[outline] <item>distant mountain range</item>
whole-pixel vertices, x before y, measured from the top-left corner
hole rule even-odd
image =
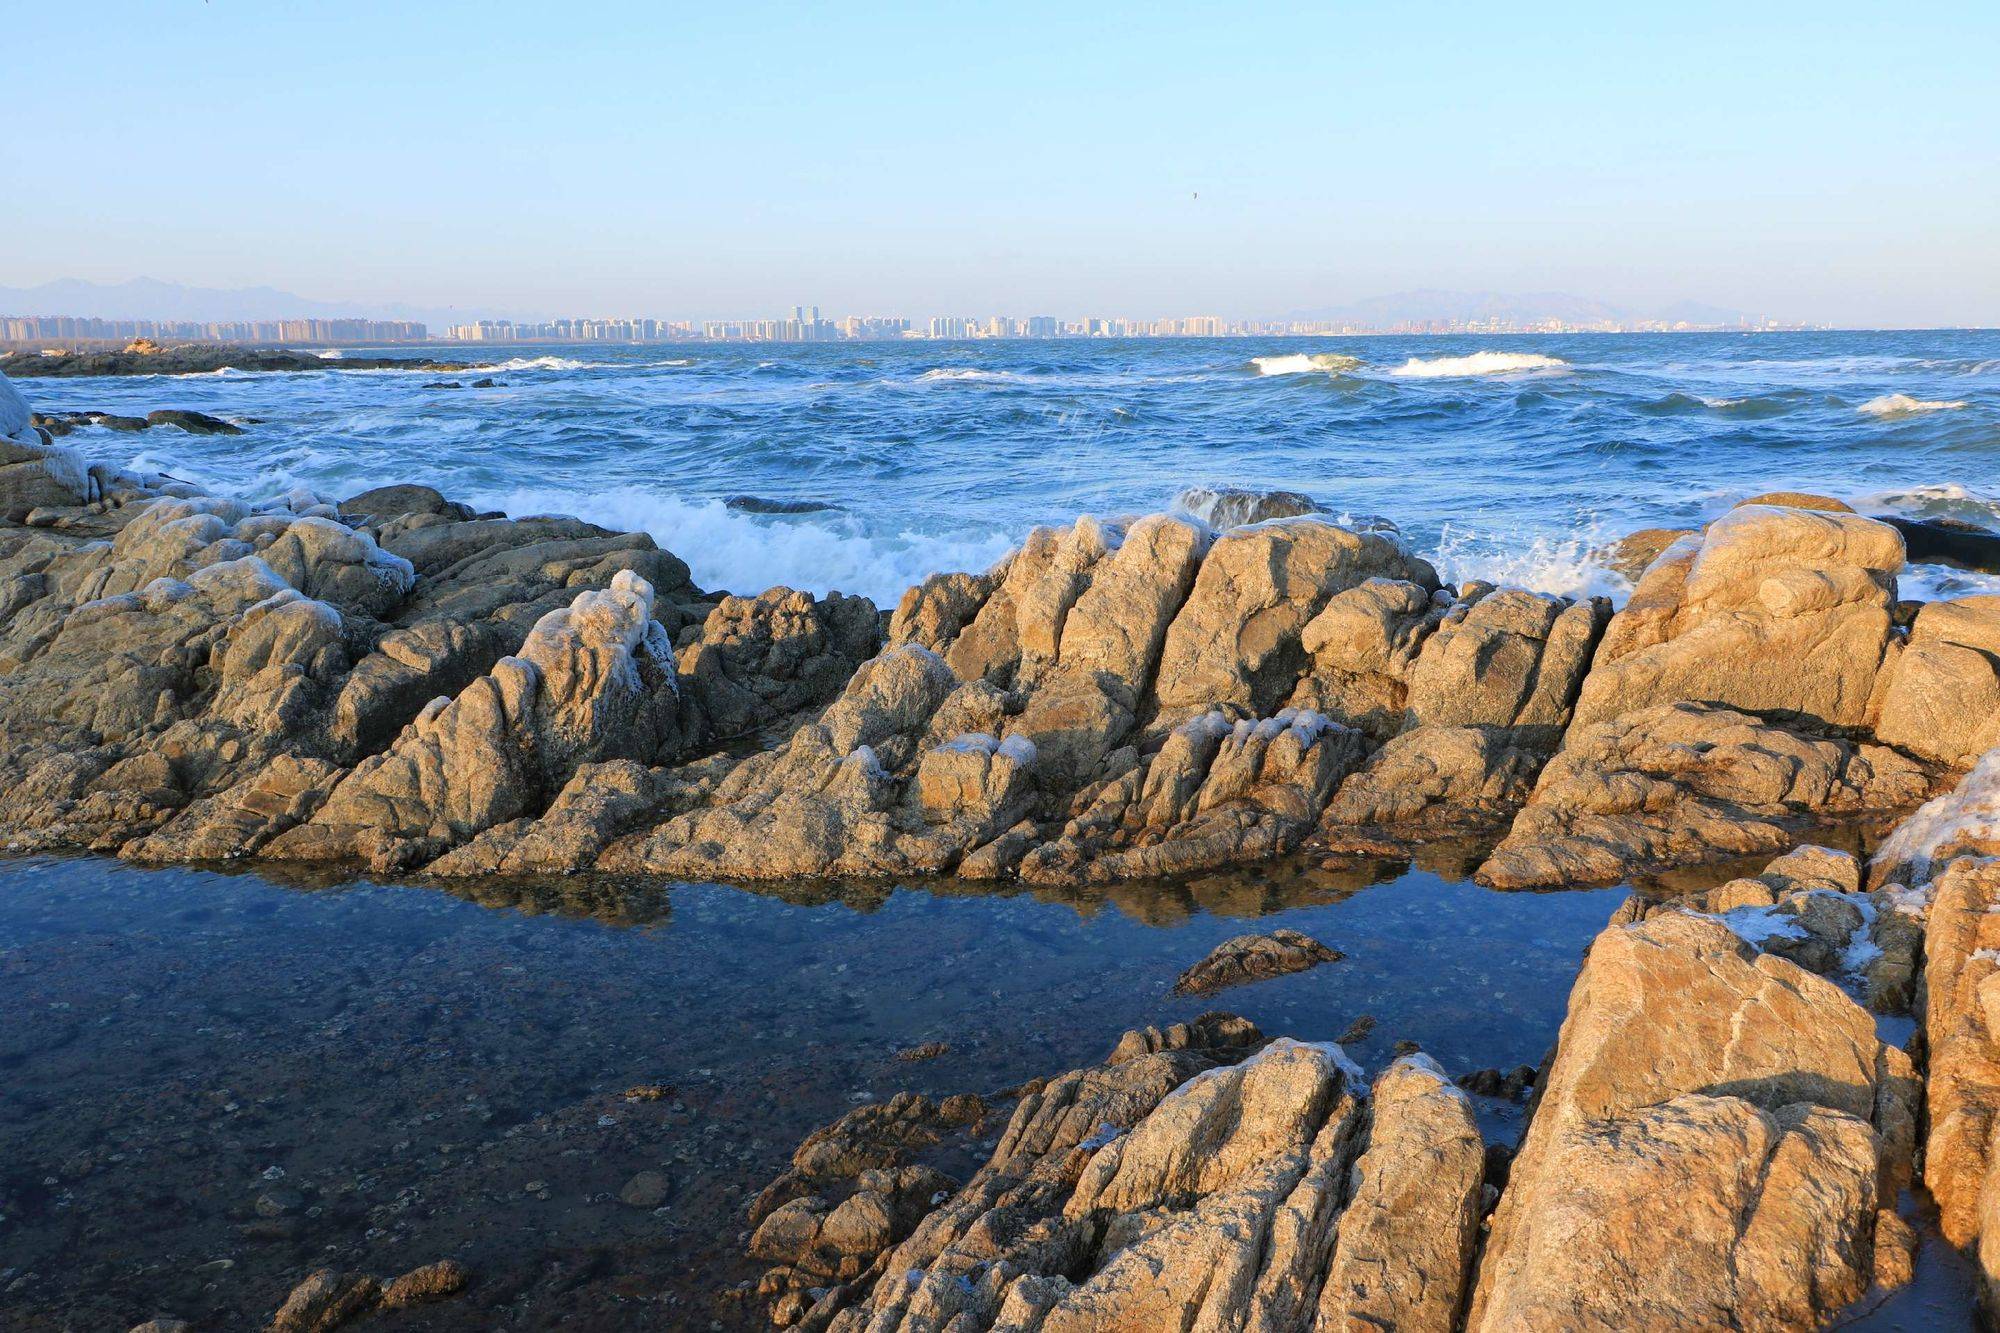
[[[241,321],[295,318],[358,318],[418,320],[437,326],[485,316],[484,311],[419,308],[405,304],[374,305],[316,300],[265,286],[226,289],[194,287],[144,277],[108,285],[68,277],[31,287],[0,287],[0,315],[33,316],[71,316],[110,319],[213,321]]]
[[[1285,318],[1296,320],[1321,320],[1380,326],[1428,322],[1463,322],[1493,320],[1523,324],[1555,320],[1570,324],[1629,323],[1644,321],[1679,322],[1702,325],[1734,325],[1749,322],[1754,318],[1742,312],[1693,302],[1680,302],[1657,308],[1629,308],[1560,292],[1506,293],[1420,289],[1379,296],[1340,307],[1290,312]]]

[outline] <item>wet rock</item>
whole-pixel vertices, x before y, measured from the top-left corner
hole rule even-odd
[[[342,515],[374,526],[410,515],[433,515],[458,520],[469,520],[473,515],[470,507],[449,500],[433,487],[411,484],[399,484],[370,489],[340,502],[339,509]]]
[[[244,433],[242,428],[226,420],[198,411],[183,409],[164,409],[150,412],[145,419],[148,426],[173,426],[192,434],[213,435],[239,435]]]
[[[381,1288],[373,1277],[324,1268],[314,1272],[295,1287],[274,1317],[269,1327],[270,1333],[327,1333],[363,1313],[376,1307],[381,1298]]]
[[[464,1290],[470,1280],[470,1274],[462,1264],[452,1259],[443,1259],[412,1270],[383,1285],[380,1305],[386,1309],[399,1309],[449,1298]]]
[[[1904,539],[1910,562],[1936,564],[1984,572],[2000,572],[2000,534],[1968,523],[1944,519],[1911,519],[1898,516],[1881,515],[1877,520],[1896,528]]]
[[[642,1209],[654,1209],[664,1202],[671,1190],[671,1182],[665,1173],[655,1170],[645,1170],[637,1173],[624,1183],[619,1192],[620,1201],[629,1206]]]
[[[1278,490],[1263,491],[1229,487],[1196,486],[1185,489],[1175,498],[1174,507],[1218,529],[1227,529],[1279,518],[1298,517],[1326,512],[1326,507],[1311,497],[1297,492]]]
[[[1735,508],[1713,522],[1699,538],[1677,543],[1650,566],[1626,606],[1607,627],[1575,706],[1575,725],[1582,728],[1675,700],[1701,701],[1751,712],[1793,715],[1820,726],[1864,726],[1889,644],[1895,577],[1905,560],[1902,539],[1892,527],[1856,515],[1758,504]]]
[[[1595,553],[1605,565],[1633,584],[1637,584],[1647,570],[1665,552],[1686,538],[1700,536],[1695,529],[1647,528],[1631,533]]]
[[[1320,964],[1339,960],[1345,955],[1296,930],[1281,928],[1265,934],[1247,934],[1233,937],[1216,946],[1207,956],[1181,974],[1173,989],[1179,995],[1206,995],[1230,987],[1307,970]]]
[[[1574,990],[1552,1065],[1492,1223],[1467,1327],[1476,1331],[1536,1327],[1818,1327],[1861,1295],[1873,1280],[1876,1229],[1910,1175],[1918,1088],[1907,1056],[1877,1040],[1873,1019],[1832,984],[1748,945],[1719,923],[1681,913],[1608,929],[1596,939]]]
[[[1564,748],[1545,768],[1531,799],[1476,877],[1485,885],[1506,888],[1615,882],[1637,872],[1781,850],[1818,816],[1904,808],[1924,799],[1934,784],[1934,770],[1884,746],[1804,735],[1713,705],[1684,703],[1659,706],[1571,731]]]
[[[93,483],[78,451],[55,443],[33,424],[29,406],[5,375],[0,373],[0,517],[19,522],[30,510],[43,506],[64,506],[84,504],[95,498]]]
[[[190,1333],[194,1326],[190,1322],[171,1316],[157,1316],[131,1328],[127,1333]]]
[[[1808,845],[1773,860],[1760,875],[1735,879],[1717,887],[1657,900],[1634,895],[1613,919],[1614,924],[1643,920],[1662,912],[1689,912],[1716,918],[1757,949],[1785,958],[1814,973],[1839,978],[1851,971],[1859,981],[1862,970],[1882,958],[1879,946],[1866,948],[1877,912],[1893,910],[1893,904],[1860,896],[1860,867],[1853,855]]]
[[[840,506],[828,502],[796,499],[777,499],[748,495],[735,495],[724,499],[724,507],[741,512],[761,514],[798,514],[824,512],[835,510]]]
[[[2000,852],[2000,749],[1988,751],[1962,779],[1899,823],[1870,859],[1869,883],[1916,885],[1926,883],[1949,862],[1965,856],[1989,856]]]

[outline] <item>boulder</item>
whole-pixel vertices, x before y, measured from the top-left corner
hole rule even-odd
[[[1268,933],[1239,935],[1219,943],[1209,954],[1181,974],[1172,990],[1179,995],[1207,995],[1223,989],[1265,979],[1305,971],[1320,964],[1339,960],[1345,955],[1298,931],[1281,927]]]
[[[1974,596],[1923,604],[1910,627],[1906,644],[1889,671],[1887,688],[1881,701],[1874,734],[1883,742],[1956,767],[1967,766],[2000,741],[2000,651],[2000,596]]]
[[[0,374],[0,519],[18,523],[35,508],[85,505],[97,497],[95,487],[82,456],[74,449],[53,443],[52,437],[33,424],[33,416],[25,400],[4,374]]]
[[[1821,1326],[1867,1291],[1874,1277],[1877,1233],[1911,1171],[1917,1088],[1908,1057],[1878,1040],[1873,1019],[1831,983],[1753,948],[1717,921],[1674,913],[1608,929],[1596,939],[1580,976],[1536,1108],[1490,1228],[1467,1328],[1478,1331],[1526,1328],[1804,1328]]]
[[[1574,726],[1585,727],[1671,701],[1707,702],[1755,713],[1796,717],[1817,726],[1864,726],[1891,637],[1896,574],[1905,560],[1902,539],[1892,527],[1853,514],[1750,504],[1723,514],[1699,537],[1671,547],[1647,569],[1627,605],[1607,627],[1574,709]]]
[[[1335,594],[1375,577],[1397,578],[1431,590],[1437,587],[1436,574],[1423,562],[1407,555],[1393,538],[1378,533],[1353,531],[1312,516],[1267,522],[1223,532],[1205,558],[1187,600],[1167,631],[1155,690],[1163,710],[1207,708],[1227,702],[1267,715],[1293,693],[1310,660],[1302,640],[1303,628]]]

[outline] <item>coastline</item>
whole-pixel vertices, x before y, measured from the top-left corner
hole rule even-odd
[[[907,1099],[843,1116],[753,1207],[751,1247],[782,1323],[836,1329],[1086,1318],[1166,1300],[1174,1318],[1255,1318],[1297,1329],[1364,1317],[1492,1329],[1669,1307],[1689,1322],[1755,1310],[1774,1327],[1813,1327],[1908,1281],[1917,1243],[1897,1200],[1914,1183],[1928,1098],[1924,1176],[1951,1244],[1975,1249],[1984,1227],[1971,1203],[1997,1168],[1959,1125],[1988,1103],[2000,1053],[1975,998],[1994,966],[1983,915],[2000,890],[1988,868],[2000,602],[1898,600],[1907,534],[1821,496],[1764,495],[1656,544],[1626,605],[1445,580],[1383,525],[1339,523],[1275,493],[1243,492],[1211,510],[1044,527],[990,571],[933,575],[884,609],[860,597],[708,593],[653,538],[563,518],[483,514],[419,484],[250,505],[171,478],[100,464],[36,431],[23,402],[1,426],[0,838],[16,854],[80,848],[150,865],[262,861],[434,878],[603,873],[657,881],[959,880],[1061,891],[1414,853],[1451,840],[1488,839],[1476,880],[1503,890],[1635,884],[1749,858],[1756,871],[1694,892],[1632,897],[1592,946],[1512,1169],[1501,1171],[1454,1076],[1411,1054],[1369,1077],[1339,1053],[1224,1016],[1134,1031],[1108,1059],[1008,1097],[1009,1124],[963,1186],[924,1157],[1000,1110]],[[1611,1283],[1585,1267],[1665,1226],[1701,1282]],[[1704,1229],[1649,1202],[1693,1193],[1732,1217],[1804,1216],[1802,1227]],[[1794,844],[1863,818],[1896,825],[1870,861]],[[1578,1208],[1605,1220],[1585,1247],[1556,1242],[1551,1219]],[[1388,1214],[1341,1182],[1406,1179],[1404,1206]],[[1926,1038],[1906,1051],[1877,1025],[1912,1008]],[[364,1287],[336,1274],[307,1294],[330,1309]],[[999,1214],[1031,1222],[1035,1243],[995,1245]],[[1620,1144],[1669,1144],[1671,1165]],[[1229,1240],[1238,1218],[1271,1244]]]

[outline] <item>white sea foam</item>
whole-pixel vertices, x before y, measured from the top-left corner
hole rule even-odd
[[[513,358],[497,363],[476,367],[483,370],[510,372],[519,372],[535,370],[549,370],[568,371],[603,367],[602,363],[585,362],[571,358],[548,355],[529,358]]]
[[[1362,365],[1360,359],[1349,355],[1330,353],[1294,353],[1254,357],[1250,362],[1260,376],[1274,376],[1317,373],[1333,374],[1357,368]]]
[[[1853,505],[1864,512],[1886,511],[1905,517],[1921,519],[1952,518],[1989,526],[2000,521],[2000,499],[1958,483],[1928,484],[1868,494],[1852,500]]]
[[[869,596],[879,607],[892,608],[908,587],[939,571],[983,571],[1013,548],[1022,534],[962,529],[941,535],[903,531],[892,535],[863,533],[853,516],[832,512],[803,515],[760,515],[731,510],[720,499],[694,500],[676,496],[606,488],[582,493],[542,488],[513,489],[464,495],[477,509],[499,509],[511,515],[568,514],[621,531],[644,531],[689,564],[695,582],[707,590],[725,589],[750,596],[779,584],[821,595],[835,590]]]
[[[314,354],[324,360],[342,360],[345,355],[344,351],[337,349],[323,349]]]
[[[1928,400],[1918,399],[1902,393],[1895,393],[1876,397],[1860,405],[1857,409],[1859,413],[1877,417],[1891,417],[1936,411],[1964,409],[1968,404],[1963,400]]]
[[[1567,371],[1568,363],[1559,358],[1538,354],[1483,351],[1464,356],[1426,359],[1413,357],[1388,373],[1395,377],[1421,379],[1463,377],[1542,371]]]
[[[1605,596],[1621,603],[1631,591],[1629,582],[1603,562],[1604,536],[1593,526],[1565,536],[1535,535],[1523,540],[1456,529],[1447,523],[1429,557],[1443,579],[1456,585],[1475,580],[1566,597]]]
[[[980,368],[938,368],[924,372],[917,377],[918,382],[975,381],[998,381],[1019,379],[1018,375],[1010,371]]]

